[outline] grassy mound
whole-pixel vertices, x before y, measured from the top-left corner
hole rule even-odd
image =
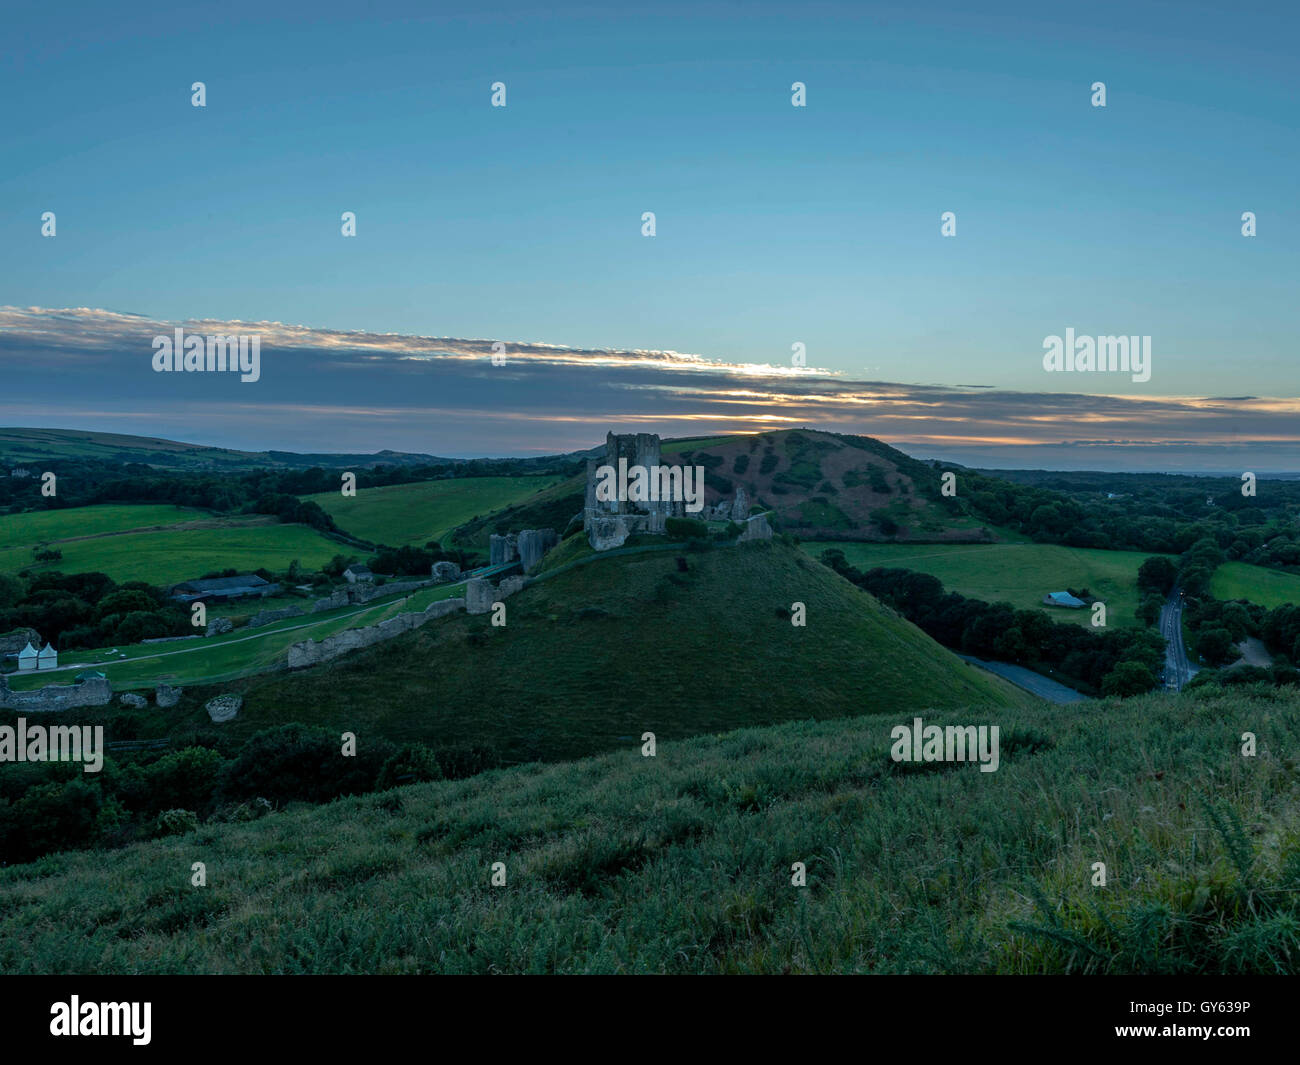
[[[250,678],[236,686],[247,700],[238,720],[222,728],[248,732],[295,720],[402,741],[485,744],[516,761],[577,757],[617,747],[648,730],[665,739],[785,720],[980,705],[999,707],[1026,703],[1031,697],[962,661],[827,568],[782,543],[758,543],[696,552],[680,547],[600,558],[559,571],[506,601],[506,626],[492,627],[488,615],[446,618],[392,641],[303,672]],[[804,603],[806,627],[792,625],[794,603]]]

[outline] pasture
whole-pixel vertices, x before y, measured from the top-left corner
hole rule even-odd
[[[317,568],[345,548],[306,526],[280,524],[268,516],[214,516],[205,511],[166,504],[115,505],[109,504],[0,516],[0,572],[59,570],[65,573],[101,571],[116,581],[141,580],[162,586],[218,570],[285,569],[295,558],[307,568]],[[36,548],[58,549],[63,558],[42,562],[33,560]]]
[[[1138,569],[1149,553],[1112,551],[1030,543],[958,545],[885,544],[808,541],[801,546],[816,558],[827,548],[839,548],[854,567],[864,570],[876,567],[911,569],[938,577],[946,590],[988,602],[1005,601],[1020,609],[1041,609],[1054,619],[1090,626],[1090,610],[1048,607],[1041,602],[1046,593],[1071,588],[1088,590],[1107,604],[1107,627],[1139,625],[1136,616],[1138,597],[1136,581]]]
[[[1210,583],[1210,592],[1216,599],[1225,600],[1243,599],[1271,609],[1286,603],[1300,603],[1300,576],[1272,569],[1239,562],[1226,562],[1217,568]]]
[[[304,498],[321,506],[341,529],[358,538],[391,546],[422,545],[430,541],[441,541],[456,527],[472,519],[527,500],[538,492],[558,482],[560,478],[553,476],[501,476],[492,477],[456,478],[359,489],[355,496],[345,497],[337,492],[310,495]]]

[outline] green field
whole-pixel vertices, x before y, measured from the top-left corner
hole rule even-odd
[[[286,655],[289,645],[309,639],[320,640],[349,628],[372,625],[400,613],[422,611],[432,602],[465,595],[462,583],[425,588],[405,597],[286,619],[254,629],[240,628],[221,636],[99,649],[75,650],[62,653],[58,671],[9,675],[12,690],[26,690],[50,684],[72,684],[78,671],[91,668],[104,672],[116,691],[151,688],[158,683],[186,684],[226,682],[264,670]],[[311,599],[296,601],[309,611]]]
[[[391,546],[414,545],[421,546],[430,541],[441,541],[455,527],[474,518],[522,502],[561,479],[553,476],[491,477],[459,478],[361,489],[351,498],[336,492],[311,495],[305,498],[320,505],[334,520],[339,527],[355,537]]]
[[[1041,609],[1057,620],[1091,626],[1091,610],[1048,607],[1041,602],[1047,592],[1085,588],[1107,604],[1107,627],[1137,626],[1137,570],[1149,554],[1077,548],[1041,544],[937,545],[876,544],[809,541],[801,546],[817,558],[827,547],[843,550],[850,564],[863,570],[875,567],[912,569],[938,577],[946,590],[989,602],[1005,601],[1020,609]]]
[[[999,724],[1002,756],[999,771],[986,774],[969,765],[901,766],[888,758],[894,716],[796,722],[680,741],[661,738],[655,758],[641,757],[638,720],[610,754],[571,763],[527,766],[285,810],[249,823],[207,823],[188,833],[109,852],[68,853],[0,869],[0,971],[8,974],[375,973],[1274,973],[1300,972],[1300,778],[1284,754],[1300,745],[1300,697],[1270,688],[1249,694],[1249,718],[1261,731],[1258,758],[1238,754],[1245,695],[1201,692],[1054,707],[926,713],[927,724]],[[208,866],[208,887],[188,886],[195,860]],[[1090,887],[1096,861],[1107,862],[1106,889]],[[806,887],[790,884],[794,862],[807,865]],[[494,861],[506,866],[506,886],[489,884]],[[723,705],[726,696],[701,683],[703,701]]]
[[[237,734],[296,720],[372,732],[396,741],[487,744],[509,760],[558,759],[607,750],[648,729],[664,739],[807,716],[825,717],[969,705],[1025,705],[1037,699],[965,663],[837,575],[782,544],[760,543],[683,554],[689,570],[679,571],[672,548],[598,558],[540,580],[507,602],[507,625],[493,628],[486,616],[459,615],[308,671],[253,677],[234,686],[245,694],[245,707],[229,731]],[[807,627],[792,626],[789,611],[795,601],[807,607]]]
[[[285,570],[295,558],[307,569],[317,569],[346,548],[305,526],[272,524],[234,525],[222,527],[164,532],[128,533],[93,539],[52,544],[62,552],[62,560],[32,566],[30,549],[0,550],[0,571],[57,569],[67,573],[101,571],[118,582],[139,580],[163,586],[199,576],[210,571],[232,568],[244,572],[260,568]]]
[[[1286,603],[1300,604],[1300,576],[1259,566],[1236,562],[1226,562],[1217,568],[1211,580],[1209,589],[1211,595],[1220,600],[1244,599],[1271,609]]]
[[[34,511],[0,516],[0,552],[16,548],[29,549],[36,545],[54,541],[211,519],[211,515],[203,511],[170,505],[141,504],[137,505],[101,505],[53,510]]]

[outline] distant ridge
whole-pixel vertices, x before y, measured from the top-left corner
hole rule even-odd
[[[384,450],[372,453],[300,453],[276,450],[260,452],[244,451],[151,437],[91,431],[19,427],[0,427],[0,464],[14,466],[49,459],[84,459],[128,463],[142,463],[153,467],[178,470],[208,470],[262,468],[361,468],[379,465],[424,465],[465,463],[471,459]],[[556,455],[516,460],[541,465],[555,460]]]

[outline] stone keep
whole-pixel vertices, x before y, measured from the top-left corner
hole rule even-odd
[[[620,459],[625,459],[628,467],[641,466],[648,470],[661,465],[661,441],[657,434],[616,434],[608,433],[604,457],[588,459],[583,527],[593,548],[603,550],[622,545],[628,536],[637,533],[664,534],[668,517],[682,517],[685,513],[685,500],[601,500],[597,498],[597,470],[606,464],[617,471]]]

